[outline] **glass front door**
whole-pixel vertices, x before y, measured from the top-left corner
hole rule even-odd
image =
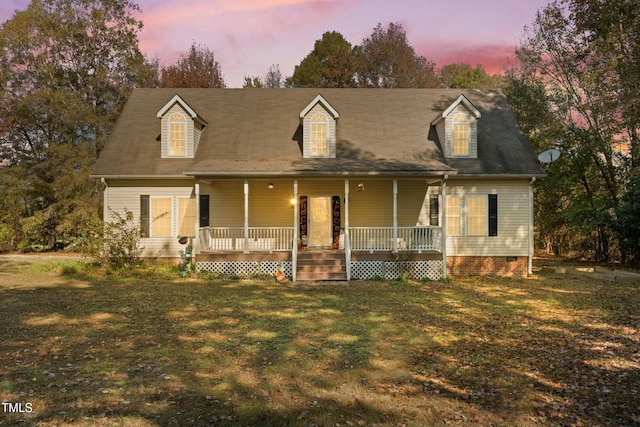
[[[332,197],[309,197],[308,215],[309,239],[309,247],[331,247],[333,241],[332,232]]]

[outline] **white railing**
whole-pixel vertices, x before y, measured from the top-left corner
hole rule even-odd
[[[242,251],[290,251],[292,248],[293,236],[294,231],[293,227],[248,227],[248,236],[244,237],[244,227],[204,227],[200,229],[200,236],[201,251],[225,252]]]
[[[439,227],[397,227],[397,251],[441,251],[442,229]],[[382,251],[394,251],[394,238],[393,240],[394,231],[393,227],[349,227],[349,238],[351,245],[351,250],[356,251],[367,251],[371,252]]]

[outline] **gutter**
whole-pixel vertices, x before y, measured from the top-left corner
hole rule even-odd
[[[536,176],[532,176],[529,185],[529,228],[528,232],[529,238],[529,246],[528,269],[527,274],[532,276],[532,267],[534,252],[534,222],[533,199],[533,186],[536,180]]]

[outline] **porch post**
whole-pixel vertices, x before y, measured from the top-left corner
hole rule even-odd
[[[393,182],[393,253],[398,253],[398,244],[397,240],[398,238],[398,231],[397,208],[397,202],[398,186],[397,179],[394,179]]]
[[[244,253],[249,253],[249,205],[249,184],[247,179],[244,182]]]
[[[346,266],[346,271],[347,281],[350,281],[351,271],[351,251],[349,233],[349,181],[350,180],[346,179],[344,185],[344,193],[345,197],[344,202],[344,230],[345,234],[344,241],[345,248]]]
[[[532,275],[532,264],[534,253],[534,221],[533,198],[533,186],[536,180],[533,176],[529,184],[529,225],[528,229],[529,239],[529,251],[527,273],[528,275]]]
[[[443,264],[442,268],[443,278],[447,278],[447,261],[446,242],[447,238],[446,231],[446,218],[447,214],[446,187],[448,175],[444,175],[441,186],[441,195],[442,199],[441,204],[442,207],[441,212],[441,222],[442,226],[441,233],[442,256]]]
[[[199,234],[200,224],[200,185],[199,178],[196,178],[195,183],[194,189],[195,193],[195,223],[194,254],[200,253],[200,238]]]
[[[298,198],[299,200],[298,191],[298,181],[299,180],[295,179],[293,189],[294,195],[293,208],[294,212],[293,219],[293,231],[294,233],[292,245],[292,281],[296,283],[297,269],[297,264],[298,242],[299,233],[298,229],[299,225],[299,215]]]

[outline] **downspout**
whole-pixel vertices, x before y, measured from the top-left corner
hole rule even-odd
[[[109,219],[108,215],[109,207],[109,187],[107,183],[105,178],[104,177],[100,179],[102,180],[101,181],[104,186],[103,195],[103,221],[106,223]]]
[[[532,177],[529,186],[529,228],[528,232],[529,238],[529,246],[528,269],[527,274],[532,276],[532,269],[534,250],[534,222],[533,199],[533,186],[536,180],[536,177]]]
[[[445,174],[442,181],[441,190],[441,195],[442,199],[441,203],[442,209],[440,209],[441,213],[441,227],[442,263],[443,261],[442,271],[443,279],[447,279],[447,247],[446,243],[447,239],[446,230],[446,190],[446,186],[448,178],[448,174]]]

